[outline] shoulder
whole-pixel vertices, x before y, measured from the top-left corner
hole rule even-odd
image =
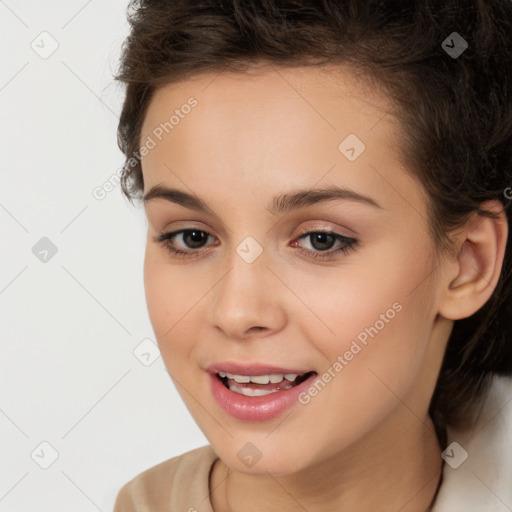
[[[179,500],[190,504],[190,500],[200,494],[201,499],[208,495],[208,477],[213,463],[218,457],[211,446],[207,445],[190,451],[162,462],[145,470],[124,485],[117,494],[113,512],[149,512],[155,510],[174,510],[170,507]]]

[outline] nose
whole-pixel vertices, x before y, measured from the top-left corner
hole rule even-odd
[[[227,337],[238,340],[242,340],[252,337],[262,337],[281,330],[286,325],[286,314],[283,299],[283,286],[267,266],[267,262],[263,254],[252,263],[248,263],[236,254],[231,260],[231,267],[214,289],[214,297],[212,301],[212,325],[221,331]]]

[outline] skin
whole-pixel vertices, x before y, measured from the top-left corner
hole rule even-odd
[[[428,230],[426,194],[411,172],[402,165],[397,141],[401,129],[388,98],[348,69],[277,68],[262,65],[249,74],[207,73],[161,87],[152,99],[142,127],[141,142],[192,96],[199,104],[142,159],[145,194],[158,183],[198,195],[206,201],[216,215],[205,214],[157,197],[145,203],[148,225],[144,280],[149,314],[165,365],[188,409],[220,458],[210,474],[211,501],[215,511],[255,511],[330,510],[427,511],[437,488],[442,467],[441,450],[427,411],[454,320],[471,315],[485,303],[498,283],[508,228],[502,211],[499,220],[475,219],[453,235],[456,247],[452,255],[438,255]],[[248,423],[228,416],[211,396],[205,367],[219,361],[254,362],[313,369],[321,376],[349,348],[353,340],[398,301],[402,309],[306,406],[298,403],[274,420]],[[339,200],[311,205],[286,214],[272,215],[265,208],[275,194],[336,184],[373,198],[381,208],[350,200]],[[321,262],[299,250],[323,253],[310,237],[300,238],[300,228],[329,230],[359,240],[357,247]],[[181,229],[198,229],[212,235],[195,249],[187,236],[177,235],[174,247],[199,254],[183,258],[172,256],[155,235]],[[337,148],[349,133],[356,134],[367,148],[355,161],[349,161]],[[264,252],[250,265],[236,253],[237,246],[249,235],[258,241]],[[236,454],[249,441],[263,454],[255,465],[247,468]],[[486,206],[500,212],[500,204],[490,201]],[[334,251],[341,243],[333,242],[324,253]]]

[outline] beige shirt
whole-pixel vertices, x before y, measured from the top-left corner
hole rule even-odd
[[[121,488],[117,496],[113,512],[214,512],[209,496],[209,479],[211,470],[215,461],[219,459],[211,446],[207,445],[185,453],[165,461],[146,470],[139,474]]]

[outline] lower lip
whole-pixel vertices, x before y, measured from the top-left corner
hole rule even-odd
[[[211,391],[217,402],[223,410],[231,416],[239,420],[253,422],[270,420],[278,416],[298,402],[298,398],[299,394],[309,388],[317,375],[314,373],[303,382],[289,389],[271,393],[267,395],[254,397],[246,396],[232,391],[225,387],[217,374],[209,373]]]

